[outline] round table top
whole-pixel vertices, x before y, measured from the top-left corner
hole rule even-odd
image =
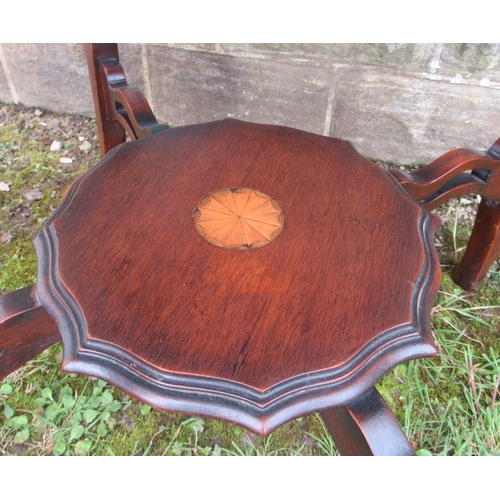
[[[173,129],[117,147],[72,185],[55,213],[34,238],[39,260],[38,296],[42,304],[57,324],[63,340],[65,370],[99,376],[155,407],[231,420],[262,434],[301,414],[345,403],[364,392],[392,367],[407,359],[435,354],[428,318],[439,280],[439,267],[432,241],[437,219],[414,203],[390,176],[343,141],[282,127],[227,120]]]

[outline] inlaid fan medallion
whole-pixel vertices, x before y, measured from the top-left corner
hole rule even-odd
[[[230,120],[173,128],[117,147],[72,185],[59,207],[39,230],[35,239],[39,268],[36,297],[55,325],[64,345],[63,370],[101,378],[151,406],[172,411],[231,421],[263,436],[296,417],[350,403],[364,394],[390,369],[407,360],[436,354],[428,317],[440,282],[439,264],[432,240],[439,220],[417,205],[387,174],[342,141],[282,127]]]
[[[193,217],[195,228],[199,235],[208,242],[219,247],[235,250],[247,250],[262,247],[272,242],[283,230],[285,217],[281,206],[275,199],[259,191],[246,188],[233,188],[220,190],[209,194],[199,202],[193,213]]]

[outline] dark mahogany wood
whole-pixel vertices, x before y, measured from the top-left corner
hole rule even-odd
[[[476,193],[482,196],[471,237],[463,257],[453,279],[464,289],[471,290],[481,281],[500,254],[500,144],[498,140],[485,155],[471,150],[461,149],[449,152],[416,172],[408,173],[397,170],[390,171],[410,196],[422,206],[428,209],[433,209],[454,197],[469,193]]]
[[[321,415],[339,450],[342,455],[367,456],[365,455],[394,456],[415,455],[414,451],[408,441],[399,423],[387,404],[374,387],[349,404],[322,411]]]
[[[453,278],[456,283],[466,290],[473,290],[485,276],[500,254],[500,202],[494,202],[484,198],[479,205],[472,233],[464,255]]]
[[[483,195],[477,214],[472,233],[464,255],[453,278],[456,283],[466,290],[470,290],[477,286],[500,255],[500,181],[498,169],[496,173],[486,170],[475,170],[471,173],[481,178],[490,185],[490,191],[492,195],[487,196]],[[490,158],[494,160],[500,160],[500,137],[490,148],[486,154]]]
[[[497,168],[498,162],[489,160],[498,160],[500,148],[497,140],[485,156],[465,149],[449,152],[416,173],[409,174],[398,171],[391,172],[413,198],[430,211],[457,196],[474,193],[482,195],[481,218],[477,220],[468,248],[454,277],[455,281],[467,290],[474,288],[480,282],[499,255],[500,235],[496,206],[500,200],[500,173]],[[159,125],[142,93],[128,85],[119,58],[117,44],[84,44],[90,73],[100,139],[101,155],[106,154],[109,150],[125,141],[125,131],[133,139],[142,138],[167,128],[167,125]],[[472,173],[462,173],[472,169]],[[497,172],[492,174],[494,168]]]
[[[117,44],[85,44],[85,51],[89,73],[92,91],[98,131],[101,156],[103,156],[109,151],[126,140],[126,134],[125,129],[122,124],[115,120],[116,107],[109,93],[109,84],[105,77],[101,68],[101,61],[118,61],[118,48]]]
[[[104,156],[109,150],[126,141],[126,132],[131,139],[138,139],[169,128],[167,125],[158,123],[147,101],[141,91],[128,85],[123,69],[119,61],[117,44],[85,44],[85,49],[93,96],[98,130],[101,155]]]
[[[129,86],[118,58],[117,44],[85,44],[100,137],[103,160],[73,184],[56,211],[34,237],[39,263],[38,285],[0,297],[0,377],[5,375],[63,337],[65,370],[99,377],[157,408],[233,421],[263,436],[300,415],[320,411],[342,454],[413,455],[413,451],[391,411],[373,386],[385,374],[402,361],[436,354],[428,320],[441,277],[432,237],[440,221],[427,211],[458,195],[473,192],[483,195],[471,241],[457,274],[462,287],[474,286],[500,253],[500,140],[484,155],[465,149],[449,152],[414,174],[386,173],[360,155],[346,142],[286,128],[229,120],[173,129],[159,124],[141,92]],[[125,144],[126,134],[135,141]]]
[[[56,212],[34,239],[39,261],[38,285],[0,297],[0,378],[8,374],[62,338],[64,345],[64,370],[102,377],[142,401],[162,409],[224,419],[265,436],[286,421],[319,410],[342,455],[414,455],[398,422],[373,385],[387,372],[402,361],[435,354],[428,317],[441,278],[432,236],[440,221],[422,208],[433,209],[453,197],[472,192],[483,196],[470,242],[455,278],[465,289],[476,285],[500,253],[500,138],[485,155],[464,149],[449,152],[416,173],[393,172],[391,177],[357,153],[347,142],[289,129],[228,120],[170,130],[157,122],[141,91],[128,86],[115,44],[87,44],[85,48],[93,90],[102,155],[112,151],[69,189]],[[125,144],[126,134],[141,141]]]
[[[410,173],[397,170],[389,171],[398,181],[412,198],[427,208],[434,208],[439,205],[431,204],[434,199],[433,195],[452,181],[461,173],[472,170],[492,171],[486,180],[472,174],[466,178],[468,183],[476,182],[478,193],[493,201],[500,201],[500,161],[474,151],[466,149],[459,149],[447,153],[431,163],[415,172]],[[450,189],[445,197],[443,192],[440,197],[440,204],[458,195],[454,190]]]
[[[432,237],[440,220],[416,205],[393,179],[342,141],[286,128],[228,120],[174,129],[119,146],[73,185],[52,217],[34,239],[39,261],[38,293],[42,303],[60,329],[65,347],[63,369],[98,376],[155,407],[231,420],[264,436],[289,419],[344,403],[361,395],[391,368],[408,359],[436,354],[429,325],[430,309],[441,277]],[[221,218],[235,227],[229,232],[218,232]],[[263,246],[248,227],[254,228],[269,243]],[[269,232],[256,224],[271,225]]]
[[[0,379],[11,373],[60,340],[61,338],[56,326],[42,307],[37,299],[35,286],[31,286],[0,296]]]
[[[409,174],[398,171],[391,172],[413,198],[428,210],[432,210],[455,197],[473,193],[482,195],[481,217],[475,221],[475,228],[461,263],[454,276],[454,280],[465,289],[469,290],[475,287],[483,278],[500,253],[500,226],[498,222],[497,207],[500,202],[500,172],[498,168],[500,145],[500,138],[485,155],[470,150],[462,149],[449,152],[416,173]],[[143,138],[169,127],[159,124],[141,91],[128,85],[119,59],[118,44],[84,44],[91,80],[102,156],[115,146],[124,142],[126,131],[131,139]]]

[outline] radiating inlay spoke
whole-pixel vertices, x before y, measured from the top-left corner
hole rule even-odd
[[[193,213],[193,217],[195,228],[199,235],[213,245],[229,249],[244,250],[261,247],[270,243],[282,232],[285,219],[283,211],[279,203],[269,196],[261,192],[246,188],[238,188],[234,189],[225,189],[209,194],[199,202]]]

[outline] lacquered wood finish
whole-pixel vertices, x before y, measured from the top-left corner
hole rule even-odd
[[[375,388],[372,388],[348,405],[331,408],[320,413],[341,455],[360,456],[414,456],[415,454],[395,416],[386,403]]]
[[[143,138],[159,131],[169,129],[167,125],[158,123],[149,105],[142,92],[138,89],[128,85],[124,72],[119,60],[117,44],[84,44],[89,71],[99,136],[100,151],[102,156],[121,143],[125,142],[127,133],[131,139]]]
[[[479,205],[472,233],[464,255],[453,278],[456,283],[466,290],[470,290],[476,287],[480,281],[484,278],[491,267],[498,258],[500,254],[500,202],[494,202],[484,198]]]
[[[56,326],[42,307],[37,299],[35,286],[31,286],[0,296],[0,380],[22,366],[49,347],[61,339]]]
[[[398,170],[390,171],[410,196],[422,206],[430,210],[457,196],[474,193],[482,196],[471,237],[461,262],[453,278],[463,289],[471,290],[481,281],[500,254],[500,139],[484,154],[466,149],[459,149],[447,153],[428,165],[415,172],[409,173]]]
[[[493,178],[493,171],[483,170],[475,170],[471,172],[489,184],[493,195],[490,199],[483,194],[477,213],[472,233],[463,257],[453,278],[456,283],[466,290],[470,290],[477,286],[487,273],[500,254],[500,182],[498,170]],[[494,160],[500,160],[500,137],[487,151],[486,156]]]
[[[342,454],[410,455],[414,453],[391,411],[373,386],[381,376],[402,361],[435,354],[429,326],[430,309],[439,283],[439,267],[432,241],[438,220],[412,202],[405,191],[424,208],[433,209],[452,197],[471,192],[483,195],[470,244],[458,272],[462,287],[474,286],[500,253],[500,140],[484,155],[464,149],[450,152],[415,174],[388,176],[344,142],[280,127],[263,126],[230,120],[172,130],[150,137],[168,126],[158,124],[142,93],[127,84],[115,44],[86,44],[86,50],[96,111],[102,155],[119,146],[70,188],[60,206],[34,239],[40,264],[38,286],[0,297],[0,377],[11,372],[59,339],[58,327],[64,343],[64,370],[102,377],[139,399],[160,408],[229,420],[264,435],[289,420],[319,409]],[[247,193],[264,197],[266,207],[256,203]],[[223,201],[224,210],[216,210],[209,204]],[[127,133],[136,143],[123,145]]]
[[[487,170],[492,173],[486,180],[472,174],[466,179],[470,185],[474,178],[478,189],[475,191],[469,187],[470,191],[477,192],[494,201],[500,201],[500,161],[474,151],[466,149],[459,149],[447,153],[423,168],[410,173],[399,170],[391,170],[390,172],[414,200],[418,201],[427,208],[434,208],[439,205],[434,203],[435,193],[456,179],[458,175],[471,170]],[[439,198],[441,204],[457,196],[455,190],[456,182],[448,191],[445,197],[443,191]],[[464,194],[463,191],[457,194]]]
[[[413,198],[423,207],[432,210],[455,197],[467,194],[481,194],[483,198],[480,209],[481,217],[476,219],[475,226],[469,245],[454,278],[459,285],[468,290],[472,289],[480,282],[499,255],[500,235],[497,212],[493,205],[500,203],[500,175],[499,162],[500,142],[496,141],[485,155],[466,149],[460,149],[447,153],[416,173],[409,174],[398,171],[391,172]],[[143,138],[169,127],[159,124],[141,91],[128,85],[123,69],[120,63],[117,44],[85,44],[85,48],[93,92],[102,155],[106,154],[109,150],[125,141],[125,132],[133,139]]]
[[[370,388],[383,374],[404,360],[435,354],[429,326],[429,311],[439,283],[439,268],[432,240],[438,220],[419,208],[388,175],[341,141],[285,128],[228,120],[174,129],[121,146],[72,186],[57,211],[34,239],[39,261],[39,295],[42,303],[57,324],[65,341],[64,369],[99,376],[155,407],[227,419],[263,434],[300,415],[350,401]],[[269,245],[244,252],[215,247],[202,240],[193,225],[193,210],[206,194],[229,188],[255,189],[279,201],[287,219],[281,234]]]
[[[468,290],[472,289],[482,280],[493,263],[499,257],[500,233],[496,208],[492,207],[500,202],[500,174],[497,161],[490,161],[499,159],[500,144],[497,140],[485,155],[466,149],[455,150],[447,153],[416,173],[408,174],[396,170],[391,172],[413,198],[426,208],[432,210],[455,197],[467,194],[481,194],[483,198],[480,210],[482,215],[480,219],[476,219],[475,226],[469,245],[454,278],[459,285]],[[102,155],[117,145],[125,141],[125,130],[132,139],[144,137],[168,127],[158,124],[144,96],[138,89],[132,88],[127,84],[124,73],[119,61],[117,44],[84,44],[90,72]],[[471,169],[472,173],[463,173]]]

